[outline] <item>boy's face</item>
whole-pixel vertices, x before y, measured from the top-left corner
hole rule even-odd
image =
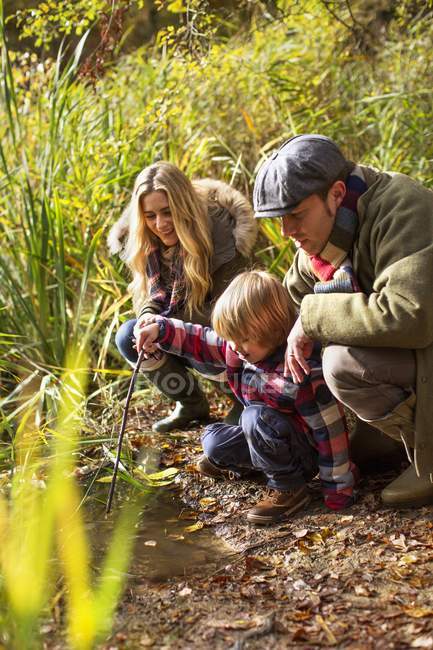
[[[231,346],[238,354],[241,360],[254,364],[258,363],[270,355],[275,349],[275,345],[270,345],[259,343],[253,339],[247,334],[238,341],[230,341]]]

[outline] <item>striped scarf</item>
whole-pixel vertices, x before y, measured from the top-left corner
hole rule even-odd
[[[319,280],[314,286],[314,293],[356,292],[360,290],[356,280],[349,255],[358,229],[357,203],[360,196],[366,191],[367,187],[361,168],[356,166],[345,182],[347,191],[342,203],[337,212],[332,232],[326,245],[319,255],[309,257],[312,271]]]
[[[159,246],[155,246],[151,251],[148,257],[146,271],[149,282],[150,294],[150,298],[161,308],[160,315],[167,317],[184,307],[186,291],[185,289],[184,264],[183,252],[179,241],[176,246],[170,267],[169,279],[167,283],[164,282],[161,273],[161,252]]]

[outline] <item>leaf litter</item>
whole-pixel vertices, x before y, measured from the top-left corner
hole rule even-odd
[[[230,551],[225,557],[217,555],[180,574],[157,580],[139,576],[130,581],[118,610],[113,637],[100,647],[104,650],[111,648],[214,649],[347,648],[362,650],[420,648],[433,648],[433,507],[397,511],[385,508],[380,501],[380,490],[398,475],[396,469],[363,478],[357,503],[347,511],[331,512],[324,507],[318,480],[309,485],[314,498],[305,511],[296,513],[291,519],[269,527],[256,527],[246,522],[245,513],[262,494],[265,485],[247,481],[215,481],[198,475],[193,464],[200,454],[200,427],[188,431],[154,438],[153,443],[160,451],[160,470],[150,479],[162,486],[167,478],[174,479],[174,488],[185,506],[178,513],[179,523],[186,523],[177,533],[166,533],[171,540],[183,544],[206,532],[221,540]],[[130,426],[129,443],[133,451],[141,448],[139,431],[150,431],[152,419],[165,416],[166,403],[154,404],[143,414],[136,408],[137,422]],[[216,419],[220,419],[229,401],[213,397],[211,410]],[[145,434],[143,445],[152,445],[152,436]]]

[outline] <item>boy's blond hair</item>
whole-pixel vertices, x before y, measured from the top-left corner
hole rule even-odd
[[[249,338],[260,344],[275,344],[275,348],[284,342],[296,318],[295,310],[288,293],[278,279],[266,271],[248,271],[240,274],[231,282],[216,302],[212,315],[212,326],[220,337],[237,342]]]

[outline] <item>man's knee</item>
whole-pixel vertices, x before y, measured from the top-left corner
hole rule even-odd
[[[353,364],[353,358],[351,355],[351,348],[346,346],[338,345],[329,345],[324,349],[322,361],[323,373],[325,381],[332,393],[338,399],[340,391],[348,387],[352,373],[351,368]]]

